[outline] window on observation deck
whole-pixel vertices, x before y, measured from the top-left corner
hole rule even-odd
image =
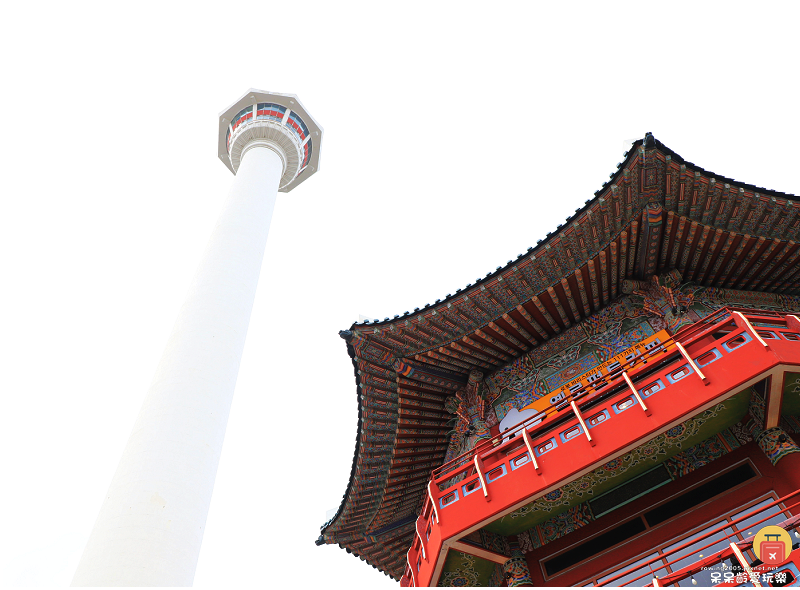
[[[304,147],[303,161],[301,167],[306,166],[311,157],[312,153],[312,140],[309,138]]]
[[[303,121],[293,111],[287,120],[286,125],[292,129],[299,136],[302,141],[309,135],[309,131],[307,127]]]
[[[271,120],[281,123],[286,112],[286,108],[280,105],[273,103],[259,103],[257,106],[257,119],[262,120]]]
[[[231,130],[236,131],[237,127],[246,120],[252,118],[252,112],[253,108],[252,105],[243,109],[232,119],[231,124]]]

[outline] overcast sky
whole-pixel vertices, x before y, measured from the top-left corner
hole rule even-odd
[[[277,202],[195,581],[198,587],[319,584],[329,587],[387,587],[395,583],[337,547],[313,545],[328,510],[337,508],[347,484],[357,431],[356,389],[351,365],[339,333],[360,316],[391,317],[448,295],[534,245],[602,187],[633,140],[650,131],[674,151],[705,169],[760,186],[800,195],[797,15],[783,8],[755,11],[748,5],[668,2],[575,4],[551,3],[181,3],[132,3],[6,2],[0,22],[2,136],[0,144],[0,317],[3,473],[1,482],[0,585],[63,586],[69,584],[233,175],[217,159],[217,114],[251,87],[296,94],[324,129],[319,173]]]

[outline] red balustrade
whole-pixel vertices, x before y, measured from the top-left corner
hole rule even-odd
[[[594,386],[585,386],[541,412],[434,470],[428,486],[428,494],[417,524],[417,534],[407,554],[407,568],[400,585],[426,586],[437,581],[450,543],[605,463],[757,382],[766,374],[783,365],[800,365],[800,319],[792,315],[773,312],[724,308],[682,330],[672,338],[623,362]]]

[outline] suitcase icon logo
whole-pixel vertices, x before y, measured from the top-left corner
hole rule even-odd
[[[762,560],[764,563],[775,564],[782,563],[785,559],[785,545],[780,539],[780,535],[765,534],[767,540],[760,542],[760,553],[762,556]]]
[[[788,558],[791,551],[791,538],[787,532],[781,527],[772,525],[761,528],[753,539],[753,548],[758,558],[766,565],[776,566],[785,562]]]

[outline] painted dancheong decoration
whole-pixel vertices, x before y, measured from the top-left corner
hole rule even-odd
[[[634,144],[609,181],[564,224],[515,260],[437,302],[383,320],[358,323],[341,332],[356,373],[360,431],[348,488],[336,515],[324,525],[317,543],[339,545],[407,586],[729,585],[743,576],[753,585],[797,585],[800,551],[784,551],[785,563],[759,566],[752,540],[761,526],[776,526],[796,539],[800,499],[800,296],[800,202],[796,196],[764,189],[708,172],[681,157],[649,135]]]
[[[557,390],[525,407],[522,411],[534,410],[537,415],[562,410],[569,407],[571,399],[577,394],[584,391],[589,392],[596,391],[604,386],[608,381],[620,377],[623,364],[628,364],[637,359],[644,359],[644,353],[652,350],[668,352],[675,347],[665,329],[658,333],[614,356],[589,372],[574,379],[561,387]]]

